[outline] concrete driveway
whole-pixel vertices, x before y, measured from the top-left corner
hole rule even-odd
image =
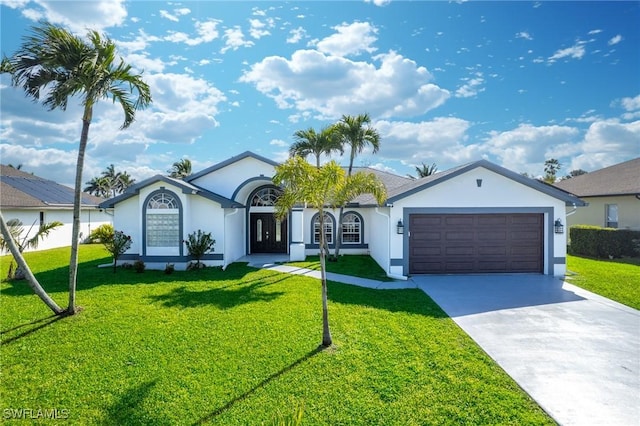
[[[470,276],[418,276],[410,278],[437,303],[466,332],[548,413],[561,425],[640,425],[640,312],[551,277],[540,275],[476,275]]]

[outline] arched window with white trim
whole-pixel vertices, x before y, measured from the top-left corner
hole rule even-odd
[[[153,193],[149,196],[145,205],[145,243],[147,255],[179,255],[181,252],[181,222],[181,203],[176,195],[165,190],[161,190]]]
[[[332,245],[334,242],[334,219],[332,215],[325,212],[324,215],[324,229],[325,241],[327,245]],[[312,221],[312,243],[317,246],[320,242],[320,216],[316,213]]]
[[[342,228],[342,243],[346,245],[353,244],[362,244],[362,217],[358,214],[354,212],[348,212],[343,215]]]

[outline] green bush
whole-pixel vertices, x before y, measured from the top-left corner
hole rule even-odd
[[[88,238],[88,243],[103,243],[112,239],[114,234],[114,229],[113,225],[109,224],[103,224],[98,227],[91,232]]]
[[[633,240],[640,238],[640,231],[635,231],[623,229],[605,228],[588,225],[575,225],[570,228],[570,253],[598,258],[618,258],[624,256],[637,256],[634,246]]]

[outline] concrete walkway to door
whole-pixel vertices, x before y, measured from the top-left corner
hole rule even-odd
[[[540,275],[476,275],[472,276],[418,276],[410,278],[424,291],[466,332],[548,413],[561,425],[638,425],[640,417],[640,312],[551,277]]]

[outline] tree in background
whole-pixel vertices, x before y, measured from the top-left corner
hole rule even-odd
[[[570,170],[569,174],[563,177],[562,180],[571,179],[571,178],[586,174],[588,173],[588,172],[582,169],[576,169],[571,171]]]
[[[273,178],[274,184],[282,188],[283,192],[276,202],[276,216],[281,219],[285,218],[294,206],[302,204],[317,210],[318,214],[320,230],[319,235],[319,246],[321,274],[322,314],[323,321],[322,346],[327,347],[333,344],[329,325],[327,295],[325,248],[327,243],[324,230],[325,208],[341,206],[361,194],[372,193],[380,205],[386,198],[386,191],[384,186],[373,173],[360,172],[348,177],[343,168],[334,161],[328,163],[320,167],[314,167],[300,156],[294,156],[282,164],[276,167],[276,172]]]
[[[103,171],[99,177],[95,177],[84,184],[88,185],[84,189],[84,191],[93,195],[106,198],[115,196],[122,193],[136,181],[125,171],[121,172],[115,170],[115,166],[111,164]]]
[[[343,115],[341,120],[334,126],[343,147],[350,147],[349,165],[347,175],[351,177],[353,165],[356,155],[362,153],[364,149],[370,146],[374,154],[378,152],[380,145],[380,136],[377,130],[371,127],[371,117],[366,113],[355,116]],[[335,261],[339,260],[339,253],[343,232],[343,223],[344,205],[340,206],[338,225],[338,232],[335,244]],[[350,200],[346,200],[345,203]]]
[[[436,173],[438,168],[437,167],[436,163],[432,163],[430,167],[423,162],[420,167],[415,165],[415,169],[417,174],[417,178],[423,178],[426,177],[430,176]],[[417,179],[413,176],[408,174],[407,177],[411,178],[412,179]]]
[[[192,164],[190,160],[186,158],[185,158],[173,163],[172,168],[168,172],[170,173],[169,177],[183,179],[184,177],[189,176],[192,172]]]
[[[314,154],[316,161],[316,167],[320,167],[320,158],[322,154],[329,156],[334,152],[343,152],[343,148],[333,126],[329,126],[321,129],[319,133],[312,128],[303,130],[299,130],[294,133],[295,142],[291,146],[289,150],[290,157],[299,156],[305,158],[310,155]]]
[[[2,59],[1,71],[12,74],[12,84],[22,88],[27,96],[35,101],[41,101],[49,110],[58,109],[65,110],[70,99],[78,99],[83,107],[82,124],[76,168],[71,249],[69,272],[69,301],[66,313],[76,314],[76,290],[80,225],[80,211],[82,191],[82,177],[85,153],[95,104],[102,99],[110,99],[121,106],[124,113],[124,119],[121,129],[129,127],[134,121],[136,111],[146,107],[152,102],[149,86],[142,80],[142,76],[132,72],[132,68],[116,55],[116,46],[113,41],[95,31],[89,31],[86,41],[63,28],[45,22],[33,27],[30,35],[25,37],[18,51],[11,57]]]
[[[542,180],[550,184],[556,183],[557,178],[557,174],[562,167],[559,161],[554,158],[552,158],[545,161],[544,169],[545,174]]]

